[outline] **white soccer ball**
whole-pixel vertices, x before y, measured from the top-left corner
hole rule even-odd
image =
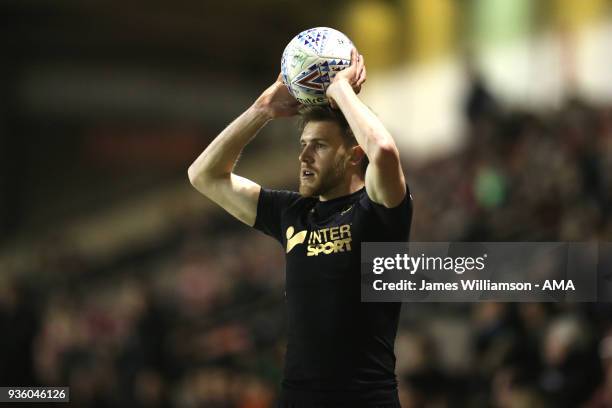
[[[291,40],[284,50],[281,61],[281,69],[282,79],[289,91],[300,103],[308,105],[324,105],[329,103],[325,93],[332,79],[338,71],[342,70],[350,65],[350,54],[353,44],[348,37],[339,31],[326,27],[316,27],[301,32]]]

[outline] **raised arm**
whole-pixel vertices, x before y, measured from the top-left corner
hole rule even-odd
[[[237,175],[233,173],[234,166],[242,150],[268,121],[275,118],[296,115],[299,104],[289,93],[279,77],[276,82],[262,93],[255,103],[236,119],[217,136],[192,164],[188,170],[189,180],[196,189],[238,219],[248,225],[253,226],[255,222],[257,210],[257,203],[261,187],[253,181]]]
[[[365,176],[365,186],[369,197],[375,202],[389,208],[397,206],[404,199],[406,192],[405,178],[401,166],[399,153],[394,140],[380,120],[358,97],[353,88],[359,90],[366,77],[366,71],[363,57],[353,48],[351,55],[351,66],[336,74],[327,90],[327,95],[331,102],[332,106],[337,107],[343,112],[356,138],[369,160],[369,164]]]

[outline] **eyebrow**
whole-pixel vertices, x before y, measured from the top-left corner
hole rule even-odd
[[[314,137],[308,140],[310,142],[328,142],[323,138],[318,137]],[[300,143],[306,143],[306,141],[302,138],[300,138]]]

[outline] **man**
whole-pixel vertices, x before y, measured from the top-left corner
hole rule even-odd
[[[243,222],[279,240],[286,250],[286,301],[288,309],[288,342],[280,407],[399,407],[393,347],[399,318],[400,303],[360,303],[360,243],[367,241],[404,241],[408,240],[412,211],[411,203],[395,142],[378,118],[356,96],[367,77],[363,57],[353,49],[350,66],[336,75],[326,91],[331,104],[341,111],[328,108],[308,108],[303,111],[300,156],[300,193],[268,190],[231,172],[242,149],[270,119],[297,115],[299,105],[279,79],[258,98],[253,105],[225,129],[189,167],[189,178],[195,188]]]

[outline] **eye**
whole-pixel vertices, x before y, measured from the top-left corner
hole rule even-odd
[[[321,143],[318,143],[318,141],[315,145],[315,147],[319,149],[325,147],[325,145]]]

